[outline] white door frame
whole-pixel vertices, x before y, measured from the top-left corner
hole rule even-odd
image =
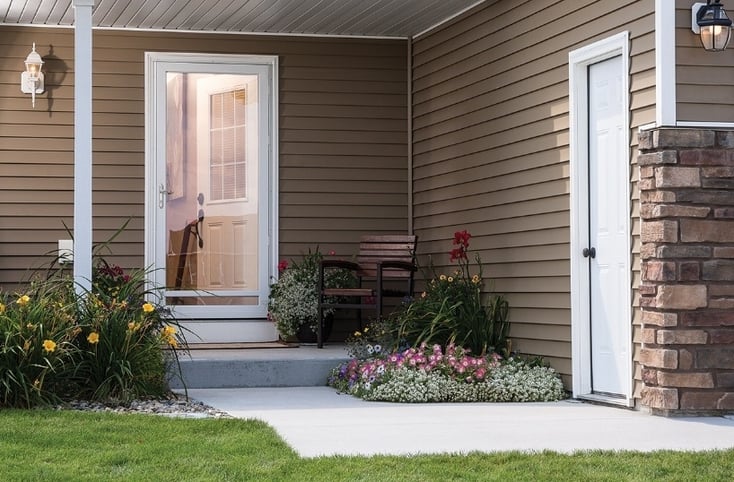
[[[158,187],[165,178],[165,169],[156,163],[156,159],[164,158],[165,143],[158,140],[166,138],[159,133],[165,132],[165,122],[156,117],[156,112],[165,112],[165,72],[155,67],[164,63],[175,69],[176,65],[206,72],[215,65],[219,73],[237,73],[241,64],[261,64],[270,66],[270,97],[267,101],[270,123],[265,130],[270,131],[267,146],[270,162],[267,168],[267,184],[259,186],[260,198],[265,205],[264,212],[268,212],[260,233],[260,242],[267,252],[267,261],[260,275],[260,285],[264,294],[258,304],[241,312],[238,319],[265,319],[267,314],[267,292],[271,278],[276,271],[278,240],[278,105],[278,56],[145,52],[145,76],[146,80],[145,99],[145,155],[146,171],[145,194],[146,211],[145,226],[145,266],[156,268],[156,254],[165,244],[165,232],[156,226],[156,213],[159,209],[160,195]],[[206,309],[212,314],[211,318],[229,318],[228,307],[211,306]],[[157,289],[165,286],[164,270],[153,269],[153,284]],[[187,318],[186,313],[175,313],[183,318]]]
[[[628,321],[625,325],[625,338],[629,342],[627,366],[622,367],[628,375],[629,382],[623,399],[601,396],[592,394],[591,361],[591,340],[590,317],[591,309],[589,296],[590,278],[587,258],[582,257],[582,250],[587,247],[589,228],[588,163],[589,144],[588,139],[589,124],[588,115],[588,66],[621,54],[624,72],[629,72],[629,33],[625,31],[576,50],[569,52],[570,171],[571,185],[570,197],[571,223],[570,256],[571,272],[572,373],[573,396],[627,406],[634,405],[633,392],[631,281],[631,233],[629,237],[627,268],[627,285],[629,289],[623,291],[619,304],[623,304],[623,312]],[[629,147],[630,138],[629,121],[629,74],[623,77],[623,90],[626,106],[624,144]],[[628,181],[625,186],[627,204],[626,209],[628,213],[626,231],[630,234],[630,185]],[[630,160],[626,164],[626,179],[630,179]]]

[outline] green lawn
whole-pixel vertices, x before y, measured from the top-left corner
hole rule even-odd
[[[86,480],[179,481],[262,480],[313,481],[330,480],[343,481],[550,480],[568,481],[607,480],[613,481],[676,480],[731,480],[734,469],[734,450],[699,453],[657,452],[652,454],[632,453],[591,452],[568,456],[548,452],[531,455],[518,453],[393,457],[326,457],[315,459],[300,459],[265,423],[232,419],[173,419],[161,416],[40,410],[0,410],[0,481],[81,481]]]

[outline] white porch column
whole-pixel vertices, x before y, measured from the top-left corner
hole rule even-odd
[[[675,126],[677,122],[677,109],[676,100],[677,96],[675,26],[675,2],[667,0],[655,0],[655,43],[656,65],[656,126]]]
[[[78,293],[83,293],[91,288],[92,270],[92,15],[94,0],[74,0],[75,16],[75,36],[74,67],[75,78],[74,99],[74,222],[73,226],[74,238],[74,276]]]

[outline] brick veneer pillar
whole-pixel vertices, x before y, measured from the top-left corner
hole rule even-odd
[[[706,413],[734,411],[734,131],[662,128],[640,133],[638,163],[640,171],[641,229],[641,272],[640,303],[642,311],[642,348],[639,358],[643,377],[642,403],[658,414]]]

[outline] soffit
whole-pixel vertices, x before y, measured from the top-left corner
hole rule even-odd
[[[294,34],[347,36],[412,37],[481,2],[481,0],[155,0],[96,0],[94,9],[93,26],[99,28],[171,30],[234,33]],[[0,3],[0,24],[15,25],[71,26],[74,22],[73,0],[9,0],[5,7]]]

